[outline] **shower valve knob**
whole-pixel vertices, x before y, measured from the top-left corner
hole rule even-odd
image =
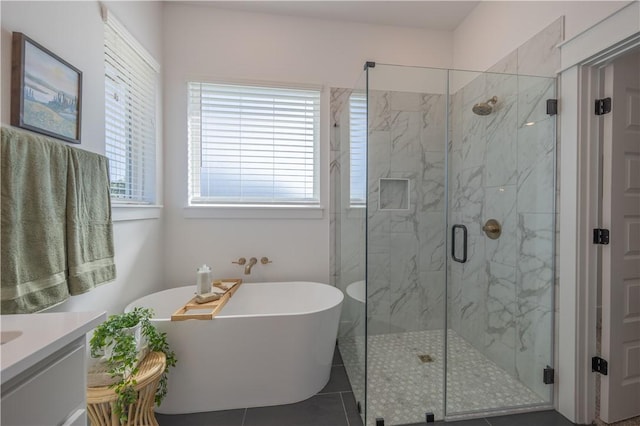
[[[232,263],[240,265],[245,265],[246,261],[246,258],[242,257],[236,261],[232,261]]]
[[[261,264],[265,265],[269,263],[273,263],[272,262],[268,257],[262,257],[260,261],[261,263]]]
[[[489,219],[482,228],[486,235],[491,239],[496,239],[500,237],[502,231],[502,227],[498,221],[494,219]]]

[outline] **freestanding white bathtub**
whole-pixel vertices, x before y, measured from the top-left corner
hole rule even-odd
[[[343,297],[341,290],[329,285],[309,282],[275,282],[271,283],[243,283],[217,317],[211,320],[170,321],[171,314],[194,295],[195,286],[174,288],[149,295],[132,302],[125,308],[127,312],[137,306],[154,309],[155,314],[154,323],[159,330],[167,333],[167,339],[178,360],[177,366],[169,372],[168,393],[157,412],[167,414],[190,413],[293,403],[309,398],[322,389],[329,380]]]

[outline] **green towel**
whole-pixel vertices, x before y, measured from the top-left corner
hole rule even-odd
[[[1,264],[0,307],[2,314],[35,312],[62,302],[69,297],[66,274],[66,211],[68,150],[64,144],[50,141],[51,139],[15,129],[2,127],[1,132],[1,227],[0,244]]]
[[[2,127],[1,166],[1,268],[0,307],[2,314],[35,312],[62,302],[72,295],[83,293],[102,283],[115,279],[115,271],[108,172],[108,160],[103,156],[68,146],[53,139],[13,128]]]
[[[69,274],[68,288],[71,295],[80,294],[90,290],[96,286],[115,279],[115,271],[109,183],[108,172],[108,160],[104,156],[78,149],[69,147],[69,157],[67,187],[67,250]]]

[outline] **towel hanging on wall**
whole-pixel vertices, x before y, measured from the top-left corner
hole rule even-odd
[[[103,156],[67,146],[50,138],[12,128],[1,127],[1,231],[0,240],[1,270],[0,297],[2,314],[35,312],[61,303],[71,295],[83,293],[100,284],[115,279],[115,271],[107,159]]]
[[[109,182],[108,173],[108,159],[101,155],[69,147],[69,155],[67,189],[67,245],[68,287],[71,295],[82,294],[98,285],[115,279],[115,270]]]
[[[27,138],[25,132],[3,127],[1,131],[1,234],[0,238],[1,270],[1,282],[0,293],[2,314],[13,313],[29,313],[57,304],[67,299],[69,295],[66,274],[66,189],[68,153],[64,144],[51,141],[44,137],[33,136]]]

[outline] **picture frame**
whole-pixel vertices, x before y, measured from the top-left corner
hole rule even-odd
[[[11,123],[12,125],[76,144],[80,144],[81,128],[82,72],[21,32],[13,32],[12,43]]]

